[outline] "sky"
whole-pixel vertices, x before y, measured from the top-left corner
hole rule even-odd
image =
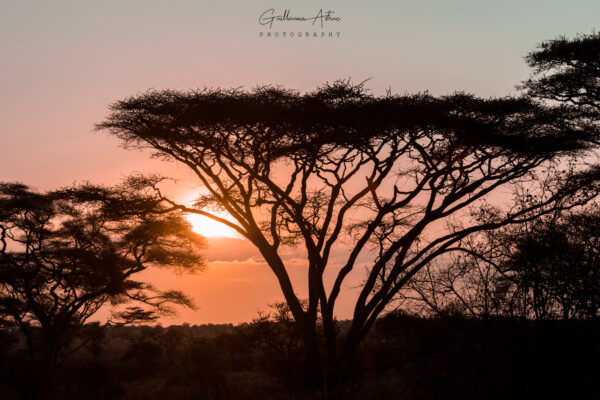
[[[486,97],[516,94],[515,86],[530,74],[522,58],[541,42],[562,35],[570,37],[598,29],[599,1],[509,0],[500,2],[478,1],[406,1],[226,0],[116,1],[112,0],[34,1],[3,0],[0,4],[0,181],[18,181],[46,190],[79,182],[114,184],[133,172],[158,172],[180,180],[171,188],[173,196],[181,200],[191,198],[199,186],[185,166],[149,158],[149,152],[124,150],[117,139],[93,128],[106,117],[110,103],[152,89],[190,89],[206,87],[252,87],[263,84],[278,84],[303,91],[312,90],[323,83],[349,78],[358,83],[368,79],[366,86],[376,94],[428,91],[438,96],[461,90]],[[191,295],[198,306],[196,310],[185,310],[164,323],[236,323],[252,320],[257,311],[282,298],[274,277],[249,243],[233,238],[212,238],[206,251],[209,264],[207,271],[195,276],[177,275],[169,271],[150,271],[143,277],[161,287],[174,287]],[[271,28],[259,24],[259,16],[272,7],[278,15],[288,8],[293,16],[314,16],[320,9],[333,11],[341,20],[325,23],[323,28],[306,23],[300,28],[290,22],[275,22]],[[345,319],[352,314],[351,294],[338,306],[338,316]],[[289,262],[293,275],[302,280],[301,261],[290,255]],[[325,37],[298,37],[297,32],[325,32]]]

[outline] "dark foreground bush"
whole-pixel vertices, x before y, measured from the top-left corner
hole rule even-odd
[[[600,399],[596,385],[600,376],[598,329],[593,322],[549,323],[540,324],[504,320],[486,321],[419,319],[392,313],[381,320],[360,350],[348,387],[348,399],[554,399]],[[46,389],[45,398],[93,400],[100,399],[146,400],[181,399],[316,399],[320,394],[304,392],[295,345],[286,338],[270,335],[271,345],[260,336],[269,334],[264,328],[247,324],[235,327],[231,325],[107,328],[101,342],[83,346],[60,366],[53,386]],[[0,399],[27,398],[27,383],[30,366],[17,333],[4,331],[0,356]],[[289,356],[275,350],[283,344],[291,346]]]

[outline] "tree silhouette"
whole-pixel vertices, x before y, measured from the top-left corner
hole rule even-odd
[[[546,99],[576,105],[581,111],[599,113],[600,109],[600,34],[593,33],[589,35],[580,35],[573,39],[569,39],[563,36],[543,43],[526,57],[526,61],[534,70],[533,76],[521,86],[531,95],[541,99]]]
[[[505,315],[505,309],[508,304],[512,304],[502,275],[494,263],[484,257],[481,248],[473,248],[464,242],[463,250],[468,248],[474,252],[467,255],[459,253],[451,255],[445,259],[437,260],[429,264],[416,274],[398,294],[398,309],[411,314],[415,314],[420,316],[450,318],[456,317],[486,319]]]
[[[519,287],[536,319],[550,319],[597,318],[600,310],[600,232],[598,228],[599,216],[597,210],[593,212],[572,214],[557,220],[553,219],[535,225],[522,235],[512,235],[514,251],[507,255],[501,266],[503,274]]]
[[[553,319],[567,320],[572,319],[597,318],[600,307],[600,271],[599,266],[600,238],[598,209],[594,207],[590,209],[543,219],[534,223],[506,231],[496,239],[497,246],[498,265],[506,282],[510,282],[519,296],[523,316],[538,320]]]
[[[32,360],[39,368],[39,382],[47,385],[63,351],[77,330],[105,304],[116,305],[131,303],[129,307],[113,313],[114,322],[126,323],[135,321],[155,319],[159,314],[170,311],[169,304],[191,305],[190,299],[178,291],[156,291],[150,285],[133,279],[135,275],[151,266],[177,267],[187,271],[196,271],[203,266],[199,251],[202,241],[200,237],[191,232],[189,224],[182,218],[181,213],[167,213],[155,195],[136,186],[134,178],[128,184],[112,188],[84,185],[40,193],[22,184],[0,183],[0,314],[5,321],[16,326],[25,336]],[[35,381],[31,387],[39,390]]]
[[[305,94],[278,87],[258,87],[252,91],[209,89],[188,92],[153,91],[115,103],[107,120],[97,126],[121,138],[127,146],[154,149],[157,155],[179,161],[191,168],[206,190],[193,207],[170,204],[184,211],[201,214],[232,227],[256,246],[276,276],[302,338],[306,352],[308,381],[319,388],[325,378],[328,389],[334,390],[345,376],[362,339],[398,291],[422,268],[436,258],[460,248],[462,241],[471,234],[533,219],[547,213],[585,203],[597,193],[597,166],[574,171],[548,168],[552,163],[591,150],[597,135],[596,126],[577,119],[567,106],[549,107],[525,98],[482,99],[461,93],[440,98],[425,94],[377,97],[367,92],[361,83],[336,82]],[[350,331],[338,340],[334,315],[336,301],[351,270],[366,267],[368,272],[356,302]],[[284,262],[285,247],[296,245],[305,249],[308,281],[308,306],[303,308]],[[544,185],[533,202],[495,209],[491,195],[516,182],[524,188],[540,180]],[[332,251],[347,245],[346,258],[341,264],[331,266]],[[226,210],[238,222],[232,223],[210,212],[215,208]],[[328,285],[323,278],[327,269],[336,268],[336,278]],[[324,346],[320,347],[318,313],[321,317]]]
[[[596,235],[594,228],[597,218],[597,209],[572,213],[556,213],[548,218],[515,227],[507,227],[503,232],[486,234],[482,242],[471,246],[463,257],[455,257],[452,261],[429,266],[411,282],[410,289],[401,294],[405,300],[417,300],[417,304],[425,305],[425,309],[441,315],[455,312],[476,317],[495,315],[540,319],[594,318],[598,312],[597,294]],[[526,95],[549,104],[561,104],[568,108],[573,123],[597,125],[600,121],[600,34],[594,33],[569,39],[563,36],[542,43],[526,57],[527,64],[533,68],[533,74],[521,87]],[[590,156],[592,164],[597,158],[597,154],[582,153]]]
[[[252,344],[254,350],[263,355],[265,362],[275,374],[283,377],[287,388],[291,389],[296,386],[298,382],[302,384],[300,371],[297,367],[302,365],[301,360],[302,351],[300,335],[294,324],[294,319],[286,302],[278,302],[269,305],[269,311],[259,311],[258,315],[251,322],[240,327],[247,342]]]
[[[546,320],[597,319],[600,311],[600,216],[596,207],[584,210],[547,216],[524,224],[505,227],[498,231],[488,232],[469,246],[470,251],[454,257],[439,265],[429,265],[416,275],[400,296],[406,301],[404,308],[445,317],[456,315],[477,318],[503,317],[523,319]]]

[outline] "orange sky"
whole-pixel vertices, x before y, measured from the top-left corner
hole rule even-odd
[[[594,29],[600,10],[600,1],[516,1],[494,2],[468,1],[327,1],[326,6],[343,18],[334,30],[342,32],[339,39],[260,39],[259,14],[270,7],[289,8],[300,14],[313,14],[325,4],[316,0],[246,1],[239,0],[211,1],[89,1],[25,2],[11,0],[0,3],[0,177],[2,181],[21,181],[43,190],[85,181],[114,184],[132,172],[155,172],[181,179],[170,191],[181,200],[198,188],[193,176],[184,166],[150,159],[147,153],[121,150],[117,140],[103,133],[92,132],[94,124],[104,120],[109,103],[153,88],[252,87],[257,84],[277,83],[307,91],[326,81],[351,77],[355,82],[370,78],[368,86],[377,94],[389,87],[399,93],[428,90],[437,95],[463,90],[485,96],[514,93],[514,85],[529,75],[522,57],[538,43],[561,34],[569,36]],[[148,272],[145,277],[161,288],[174,287],[191,295],[199,306],[197,311],[182,311],[177,318],[163,323],[215,323],[248,321],[268,303],[281,299],[276,281],[255,251],[247,243],[234,239],[211,240],[207,252],[210,268],[197,276],[178,276],[168,271]],[[337,309],[341,319],[351,316],[352,289],[347,287]],[[302,281],[302,261],[290,253],[288,260],[293,276]],[[362,276],[359,268],[349,285],[358,284]]]
[[[145,275],[160,289],[176,288],[193,296],[198,310],[181,310],[175,319],[167,319],[163,323],[167,324],[171,321],[208,321],[214,323],[237,323],[251,320],[259,310],[267,310],[267,304],[282,300],[277,280],[253,246],[243,239],[214,238],[208,240],[208,247],[205,253],[209,262],[205,271],[195,275],[177,275],[168,270],[148,271]],[[296,286],[298,295],[302,296],[306,294],[306,261],[295,252],[290,252],[284,259],[292,280]],[[347,286],[336,305],[348,318],[357,290]],[[349,285],[356,286],[364,276],[361,266],[348,278]],[[325,278],[330,283],[339,269],[334,256]]]

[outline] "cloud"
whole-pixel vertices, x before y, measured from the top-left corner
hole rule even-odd
[[[245,239],[222,237],[208,238],[207,242],[207,246],[204,252],[205,257],[208,262],[213,265],[222,264],[266,265],[265,261],[256,247],[249,241]],[[280,247],[279,253],[284,263],[287,267],[306,267],[308,264],[308,258],[306,254],[306,250],[300,246],[295,247]],[[347,260],[349,253],[348,247],[343,245],[333,247],[329,257],[328,269],[337,269],[344,265]],[[357,264],[365,262],[372,262],[373,255],[365,250],[357,260]]]
[[[204,252],[205,259],[210,262],[246,262],[249,260],[258,259],[262,259],[261,255],[251,242],[243,239],[221,237],[217,238],[209,238],[207,241],[207,246]]]

